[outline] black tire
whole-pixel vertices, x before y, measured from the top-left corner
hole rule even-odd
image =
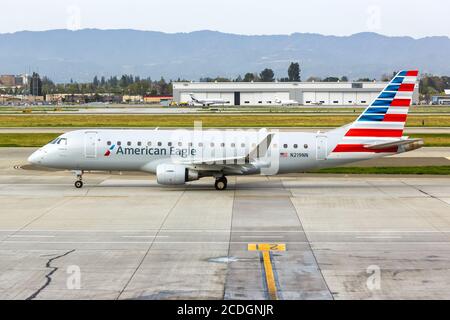
[[[215,184],[215,189],[220,191],[225,190],[226,190],[227,186],[227,181],[226,177],[223,177],[216,179]]]
[[[76,184],[74,184],[77,189],[79,189],[83,187],[83,182],[80,180],[79,180],[74,183]]]

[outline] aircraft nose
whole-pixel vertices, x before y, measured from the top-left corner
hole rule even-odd
[[[37,150],[29,156],[28,161],[29,163],[34,164],[36,165],[41,163],[43,158],[43,152],[41,150]]]

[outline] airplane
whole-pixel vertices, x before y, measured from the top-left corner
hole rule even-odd
[[[212,99],[197,99],[193,93],[189,94],[192,100],[192,102],[199,104],[203,106],[220,105],[228,104],[231,102],[224,99],[220,99],[216,98]]]
[[[294,100],[281,100],[277,98],[277,99],[273,100],[276,101],[274,102],[283,106],[292,106],[299,105],[299,102]]]
[[[156,174],[158,185],[180,185],[206,177],[214,177],[216,190],[226,190],[228,176],[259,174],[266,175],[303,172],[316,169],[333,167],[357,161],[384,157],[420,148],[424,141],[403,136],[403,132],[419,71],[413,70],[399,72],[355,121],[327,132],[270,132],[264,129],[257,131],[231,130],[157,130],[89,129],[72,131],[62,135],[33,153],[28,160],[32,164],[51,168],[71,170],[76,174],[75,188],[83,188],[82,174],[87,171],[137,171]]]

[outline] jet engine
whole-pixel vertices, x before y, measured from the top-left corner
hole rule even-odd
[[[172,164],[162,164],[158,166],[156,172],[158,184],[165,185],[182,185],[189,181],[199,180],[199,175],[197,171],[191,170],[182,165]]]

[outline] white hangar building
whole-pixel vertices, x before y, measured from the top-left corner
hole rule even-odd
[[[386,85],[386,82],[173,82],[173,98],[176,103],[189,103],[191,100],[189,94],[194,94],[196,99],[223,99],[227,101],[229,105],[276,105],[275,100],[295,100],[301,105],[328,105],[345,106],[368,105]],[[418,97],[418,89],[416,85],[416,91],[414,96],[413,103],[417,103]]]

